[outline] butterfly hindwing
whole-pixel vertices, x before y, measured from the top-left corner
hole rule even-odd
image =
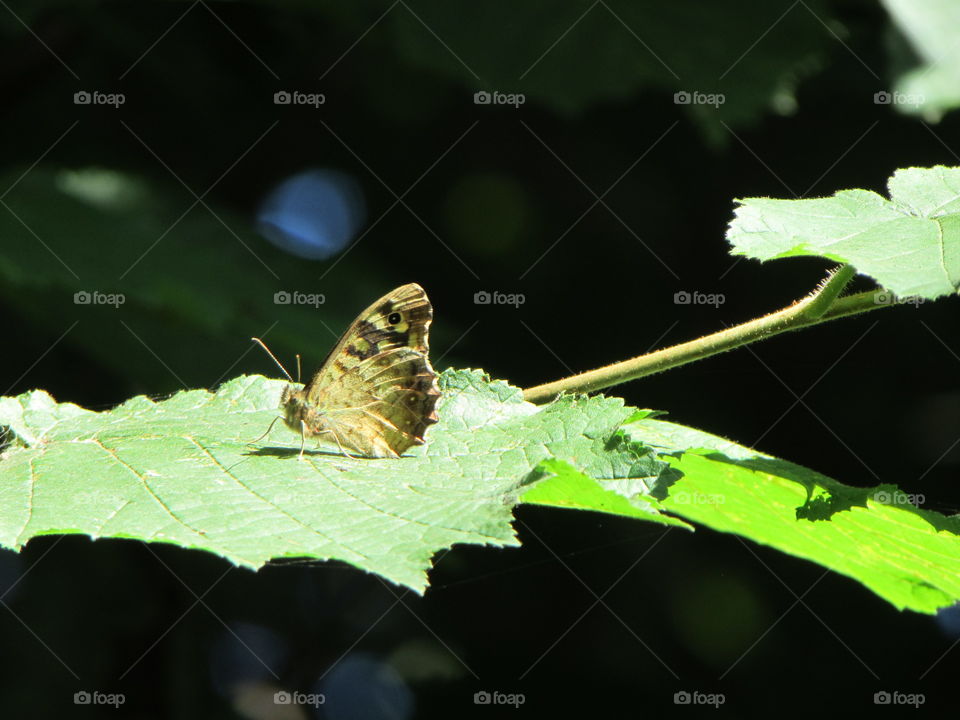
[[[409,348],[395,348],[363,361],[351,372],[341,376],[327,387],[328,396],[337,398],[339,407],[329,407],[324,415],[327,426],[338,433],[341,443],[367,455],[378,456],[398,455],[411,446],[423,443],[425,430],[437,420],[435,406],[440,394],[436,382],[436,376],[425,356]]]

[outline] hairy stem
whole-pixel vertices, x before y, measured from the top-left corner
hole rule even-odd
[[[524,400],[536,403],[550,401],[562,392],[592,392],[657,373],[783,333],[855,314],[859,314],[885,306],[875,301],[876,290],[840,297],[841,293],[857,271],[851,266],[844,265],[833,271],[811,294],[783,309],[727,329],[690,341],[553,382],[529,388],[524,391]]]

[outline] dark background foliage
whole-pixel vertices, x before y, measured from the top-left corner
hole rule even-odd
[[[211,387],[239,373],[277,373],[247,338],[262,334],[285,362],[299,352],[312,369],[359,309],[398,283],[421,282],[436,308],[432,348],[437,367],[478,367],[522,387],[699,336],[787,304],[812,288],[829,266],[813,259],[759,264],[729,257],[723,235],[737,196],[807,197],[856,186],[881,191],[896,167],[958,163],[959,121],[949,113],[936,123],[874,101],[874,93],[891,88],[910,51],[881,5],[861,2],[483,2],[364,0],[350,3],[20,2],[0,6],[0,163],[0,312],[5,328],[0,370],[6,396],[41,387],[63,400],[102,410],[138,392],[160,399],[184,387]],[[677,690],[724,694],[724,712],[740,715],[841,706],[868,711],[877,691],[923,692],[928,705],[953,703],[956,621],[898,612],[855,583],[810,564],[706,529],[693,534],[592,514],[520,508],[516,525],[522,550],[454,549],[440,557],[427,596],[419,598],[343,565],[284,563],[251,574],[204,554],[125,541],[51,537],[33,540],[20,555],[0,553],[0,629],[5,665],[0,702],[8,716],[309,718],[310,710],[271,704],[278,688],[326,694],[317,716],[336,718],[443,717],[504,712],[472,703],[477,690],[524,693],[523,714],[637,716],[672,710]],[[893,481],[942,512],[957,512],[960,414],[955,380],[960,350],[954,299],[898,308],[781,338],[612,390],[631,404],[667,410],[673,420],[726,436],[859,486]],[[326,261],[299,259],[273,246],[255,231],[256,208],[272,187],[295,172],[316,167],[339,170],[360,183],[369,215],[355,242]],[[72,703],[77,690],[125,694],[123,708],[82,708]],[[320,309],[275,305],[275,291],[324,293]],[[83,290],[125,294],[122,307],[76,305],[72,295]],[[75,105],[72,96],[82,90],[124,94],[122,107]],[[281,89],[325,94],[321,107],[273,104]],[[474,104],[480,90],[525,94],[522,107]],[[481,290],[524,294],[523,305],[477,305],[473,295]],[[722,305],[677,305],[674,294],[681,291],[723,294]],[[721,106],[676,104],[676,92],[723,93]]]

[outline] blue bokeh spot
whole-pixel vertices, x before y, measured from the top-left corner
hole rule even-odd
[[[263,201],[257,213],[257,230],[273,244],[287,252],[305,259],[322,260],[336,255],[355,237],[366,218],[365,200],[359,184],[353,177],[337,170],[313,169],[290,176],[273,189]]]

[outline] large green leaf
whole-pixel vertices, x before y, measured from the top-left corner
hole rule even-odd
[[[856,488],[708,434],[658,419],[652,411],[634,411],[617,398],[568,396],[542,407],[524,402],[518,388],[487,380],[476,370],[443,373],[439,424],[429,429],[429,443],[400,459],[369,460],[344,457],[333,448],[308,449],[299,461],[299,437],[278,423],[264,442],[249,444],[274,420],[281,382],[246,375],[226,383],[218,392],[188,391],[158,403],[139,396],[108,412],[97,413],[55,401],[42,391],[0,400],[0,426],[6,427],[7,444],[0,455],[0,545],[17,549],[37,534],[73,533],[171,543],[215,553],[239,565],[256,568],[273,558],[298,557],[341,560],[422,592],[433,554],[457,543],[506,546],[518,544],[511,525],[513,507],[518,502],[601,512],[685,527],[688,521],[743,536],[850,576],[896,606],[929,613],[960,599],[960,521],[915,507],[896,487]]]
[[[828,198],[792,200],[749,198],[740,200],[727,233],[734,254],[745,255],[762,261],[793,256],[820,256],[852,265],[898,296],[932,299],[957,292],[960,287],[960,166],[898,169],[888,181],[890,200],[874,192],[858,189],[841,191]]]
[[[8,427],[9,443],[0,460],[0,545],[18,549],[34,535],[76,533],[171,543],[216,553],[237,564],[255,568],[276,557],[336,558],[422,592],[433,554],[456,543],[516,545],[511,512],[519,488],[541,476],[537,466],[544,459],[557,458],[597,477],[636,479],[638,492],[646,492],[665,465],[648,447],[626,441],[607,446],[619,423],[632,412],[616,398],[568,399],[543,409],[523,402],[519,390],[502,383],[485,383],[478,372],[445,373],[439,424],[432,429],[429,453],[420,448],[403,459],[372,460],[343,457],[325,449],[305,451],[305,462],[298,459],[300,438],[278,423],[266,440],[255,447],[248,445],[275,420],[282,383],[257,376],[235,378],[214,394],[202,390],[182,392],[160,403],[139,396],[108,412],[96,413],[56,402],[40,391],[0,400],[0,425]],[[652,519],[657,510],[645,503],[641,506]]]

